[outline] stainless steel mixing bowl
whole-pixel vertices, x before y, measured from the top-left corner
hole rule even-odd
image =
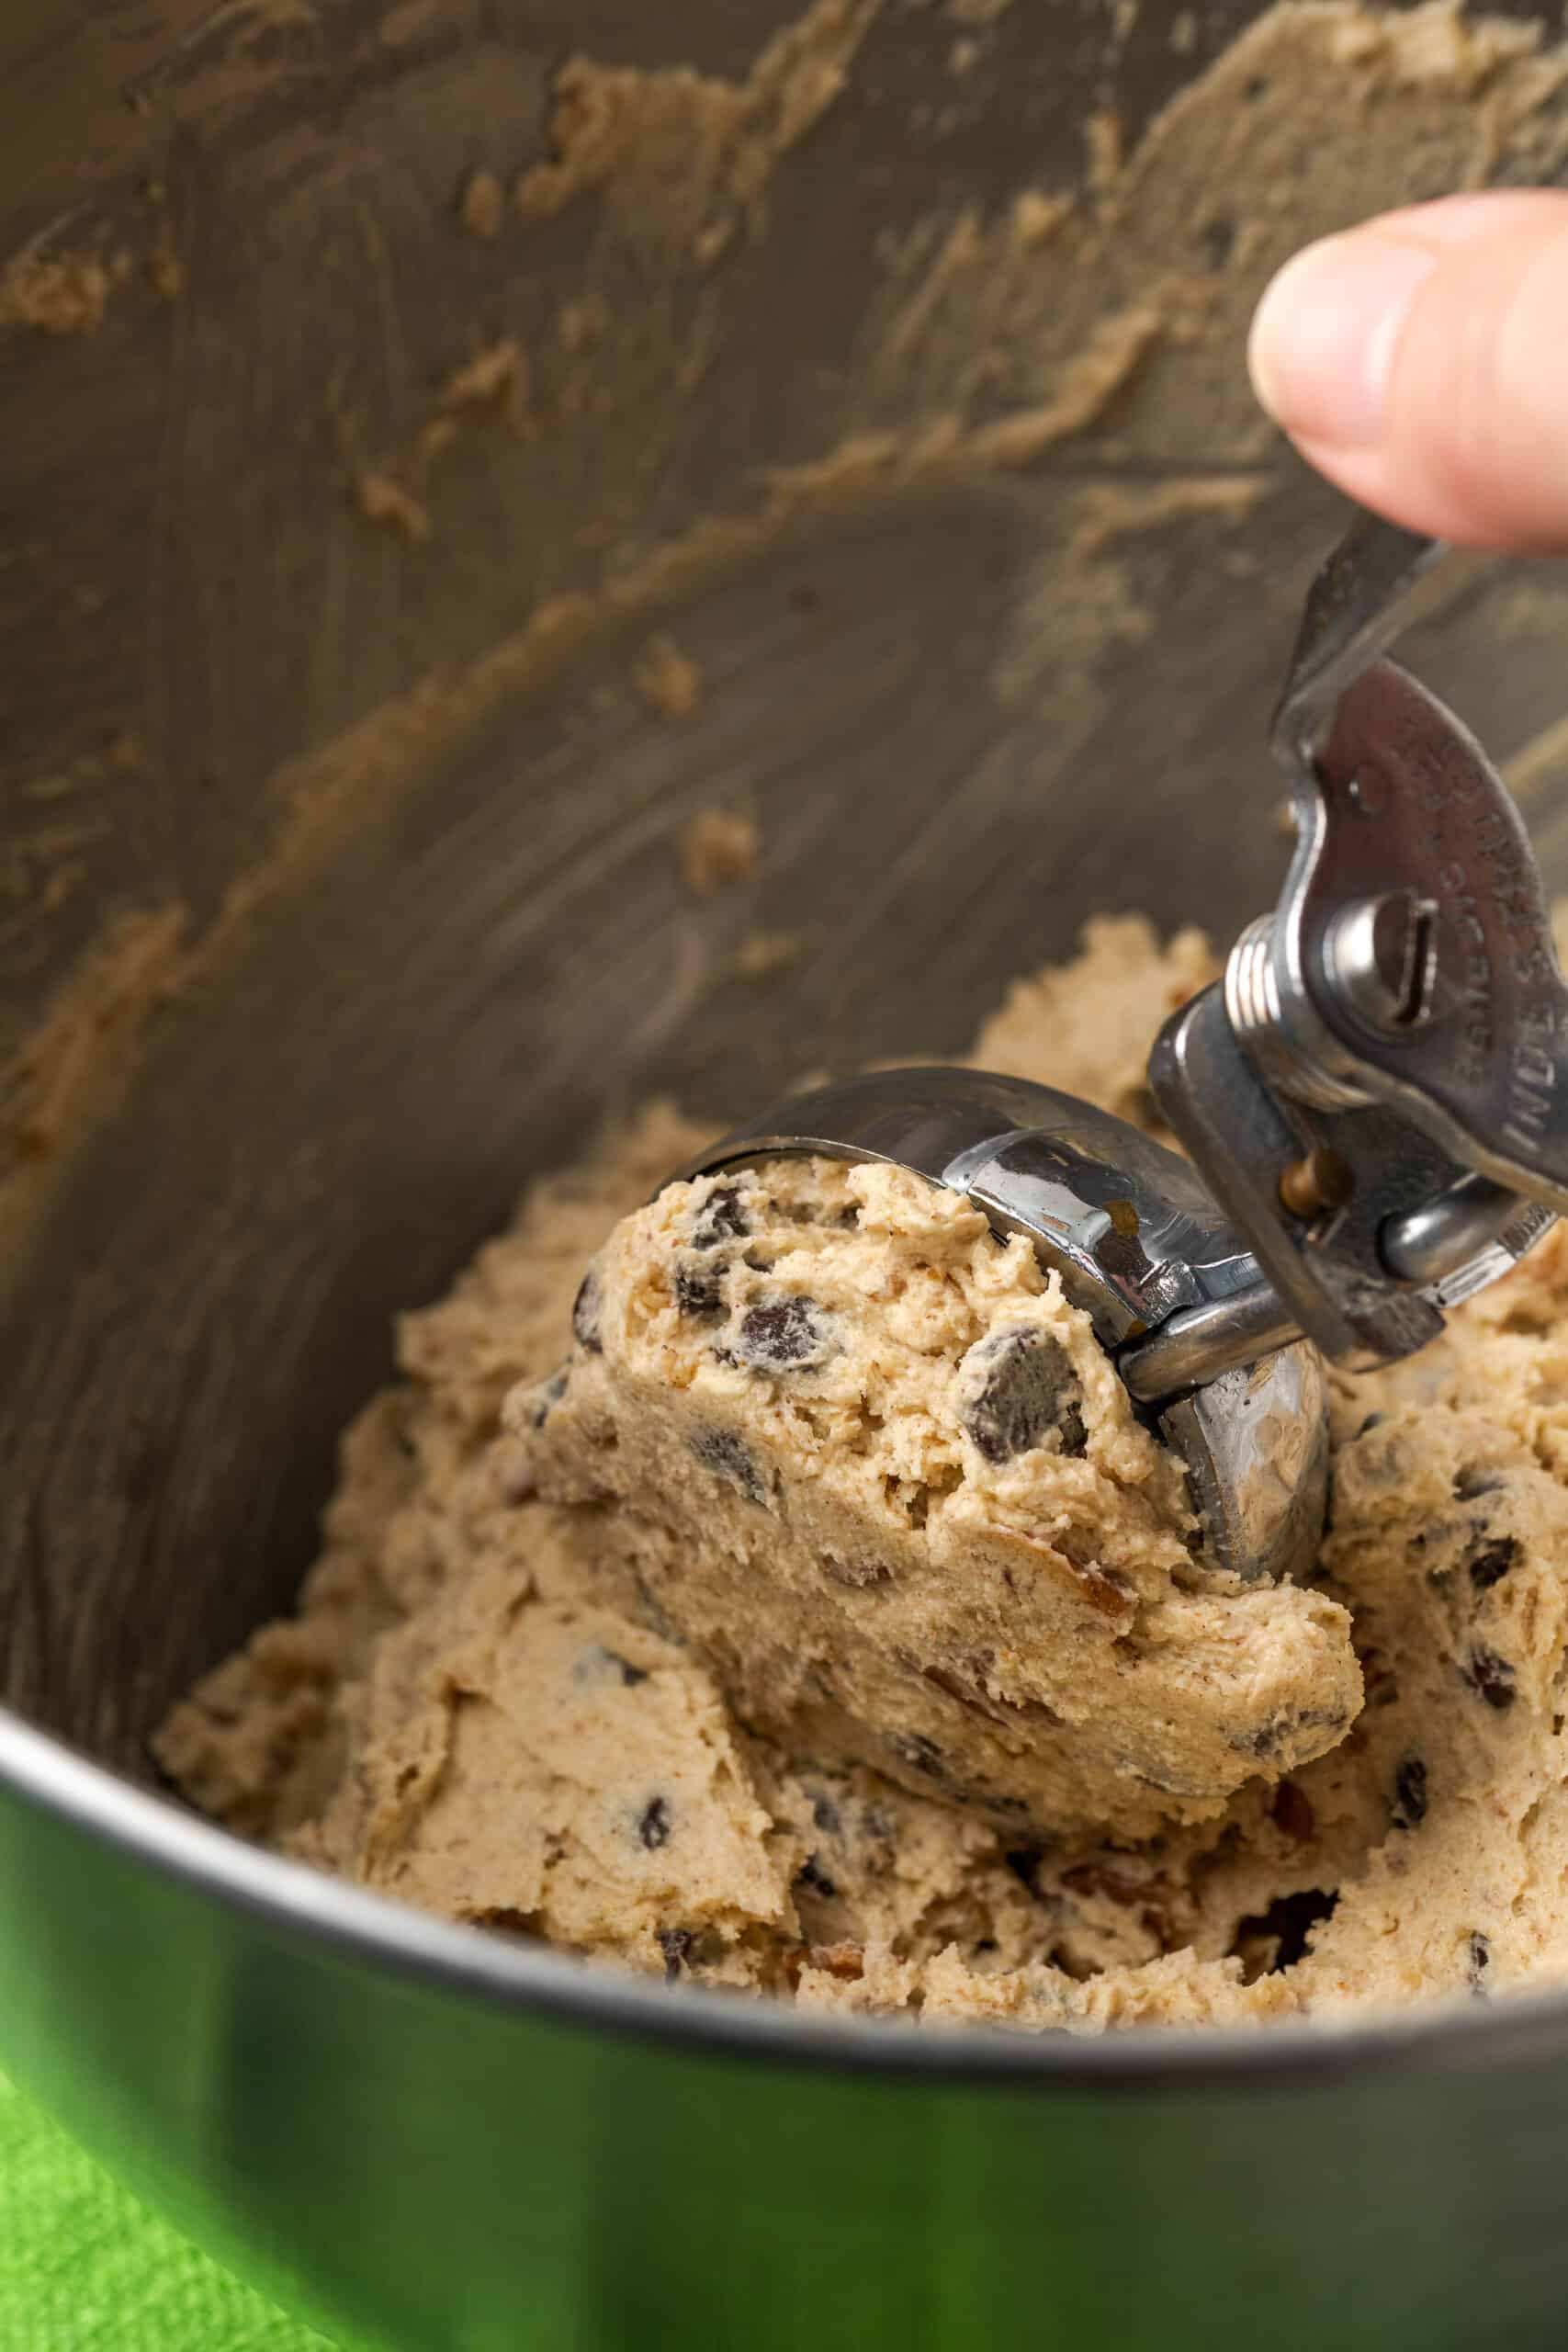
[[[386,1369],[394,1311],[436,1293],[533,1171],[567,1157],[604,1107],[666,1087],[722,1123],[819,1066],[959,1050],[1013,972],[1068,950],[1086,910],[1134,906],[1229,933],[1272,898],[1283,853],[1260,743],[1303,585],[1336,514],[1239,394],[1239,322],[1267,263],[1302,231],[1459,174],[1404,83],[1292,124],[1291,77],[1250,70],[1161,151],[1162,209],[1138,164],[1150,122],[1257,14],[1249,0],[1181,12],[1059,0],[827,8],[828,79],[779,85],[781,0],[558,0],[11,6],[0,32],[0,250],[104,260],[56,284],[104,314],[94,331],[1,338],[0,1484],[0,2056],[139,2187],[299,2307],[404,2347],[842,2346],[1551,2344],[1568,2319],[1568,1998],[1316,2035],[1077,2041],[830,2025],[607,1975],[409,1915],[234,1843],[156,1792],[144,1741],[170,1698],[287,1600],[310,1552],[339,1428]],[[1458,586],[1409,654],[1516,771],[1550,877],[1565,881],[1560,581]],[[456,219],[467,174],[514,175],[584,126],[557,67],[571,50],[643,74],[638,156],[477,234]],[[682,892],[672,842],[716,801],[750,807],[764,847],[756,880],[700,903]],[[683,720],[651,713],[636,679],[661,631],[701,666],[704,698]],[[1494,176],[1531,168],[1495,107],[1499,67],[1464,100]],[[1070,187],[1107,236],[1094,273],[1057,247],[1049,194]],[[1282,201],[1224,143],[1247,107],[1272,121]],[[484,401],[451,371],[510,336],[527,352]],[[735,956],[752,932],[797,934],[795,960],[747,982]],[[1114,380],[1073,375],[1066,332]],[[421,502],[388,514],[377,477]]]

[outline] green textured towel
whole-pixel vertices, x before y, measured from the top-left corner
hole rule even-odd
[[[325,2341],[214,2264],[120,2187],[40,2111],[0,2075],[0,2352],[327,2352]]]

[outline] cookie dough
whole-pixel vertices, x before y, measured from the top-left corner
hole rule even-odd
[[[839,2008],[1076,2030],[1311,2018],[1568,1982],[1568,1240],[1556,1230],[1511,1277],[1457,1314],[1442,1344],[1375,1381],[1337,1383],[1331,1525],[1313,1577],[1247,1600],[1193,1570],[1166,1459],[1103,1393],[1071,1313],[1031,1264],[898,1180],[810,1167],[745,1188],[685,1187],[639,1207],[706,1136],[658,1105],[574,1172],[542,1182],[445,1302],[401,1325],[402,1384],[372,1405],[348,1437],[322,1551],[294,1617],[264,1630],[174,1712],[156,1747],[191,1801],[248,1836],[446,1915],[658,1974]],[[1078,963],[1019,985],[976,1055],[1139,1116],[1142,1049],[1162,1016],[1213,967],[1192,934],[1164,946],[1134,920],[1091,926]],[[1101,1769],[1101,1801],[1133,1813],[1064,1827],[1088,1768],[1055,1760],[1123,1726],[1218,1761],[1209,1733],[1248,1699],[1237,1661],[1247,1646],[1281,1677],[1335,1690],[1345,1719],[1193,1798]],[[1062,1351],[1016,1410],[985,1407],[988,1342],[1025,1328]],[[1214,1629],[1213,1682],[1116,1646],[1171,1613]],[[742,1437],[769,1501],[750,1503],[722,1447],[632,1464],[652,1431],[685,1425]],[[1029,1559],[1024,1600],[972,1622],[960,1561]],[[811,1340],[785,1366],[744,1362],[746,1319],[790,1298],[815,1309],[759,1329]],[[744,1641],[727,1640],[718,1599],[731,1542],[759,1573]],[[878,1583],[801,1577],[806,1510],[846,1567],[897,1569]],[[1068,1645],[1109,1707],[1137,1685],[1146,1713],[1073,1713]],[[936,1741],[945,1780],[874,1744],[878,1724]],[[683,1317],[673,1286],[724,1264],[723,1298]],[[1006,1708],[1021,1695],[1065,1717],[1021,1739]],[[1085,1569],[1122,1579],[1113,1614],[1086,1596]],[[975,1430],[1039,1437],[994,1463]],[[872,1389],[911,1405],[873,1428]],[[939,1680],[963,1657],[966,1704]],[[1017,1640],[1025,1609],[1050,1640]]]
[[[544,1385],[509,1398],[502,1421],[523,1440],[525,1474],[546,1499],[597,1512],[604,1569],[640,1611],[702,1658],[739,1721],[822,1761],[866,1764],[904,1787],[1037,1837],[1149,1836],[1166,1821],[1212,1817],[1249,1777],[1277,1778],[1337,1743],[1360,1708],[1361,1683],[1345,1610],[1325,1597],[1205,1566],[1182,1461],[1145,1428],[1089,1323],[1021,1237],[1003,1243],[964,1200],[895,1168],[781,1158],[758,1170],[671,1185],[618,1227],[577,1295],[570,1363]]]

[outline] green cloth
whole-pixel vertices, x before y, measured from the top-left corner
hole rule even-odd
[[[217,2266],[111,2178],[31,2102],[0,2075],[0,2352],[329,2352],[321,2335],[284,2315],[274,2304]]]

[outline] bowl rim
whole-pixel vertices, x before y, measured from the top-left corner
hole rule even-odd
[[[787,2067],[961,2086],[1164,2091],[1222,2086],[1269,2091],[1401,2069],[1506,2064],[1560,2055],[1568,2038],[1568,1993],[1515,1994],[1496,2002],[1435,2002],[1408,2012],[1340,2023],[1131,2029],[1090,2036],[1066,2030],[797,2012],[783,2001],[689,1986],[676,1992],[658,1980],[449,1922],[249,1843],[0,1708],[0,1791],[258,1924],[263,1931],[423,1983],[429,1991],[704,2055],[720,2052]]]

